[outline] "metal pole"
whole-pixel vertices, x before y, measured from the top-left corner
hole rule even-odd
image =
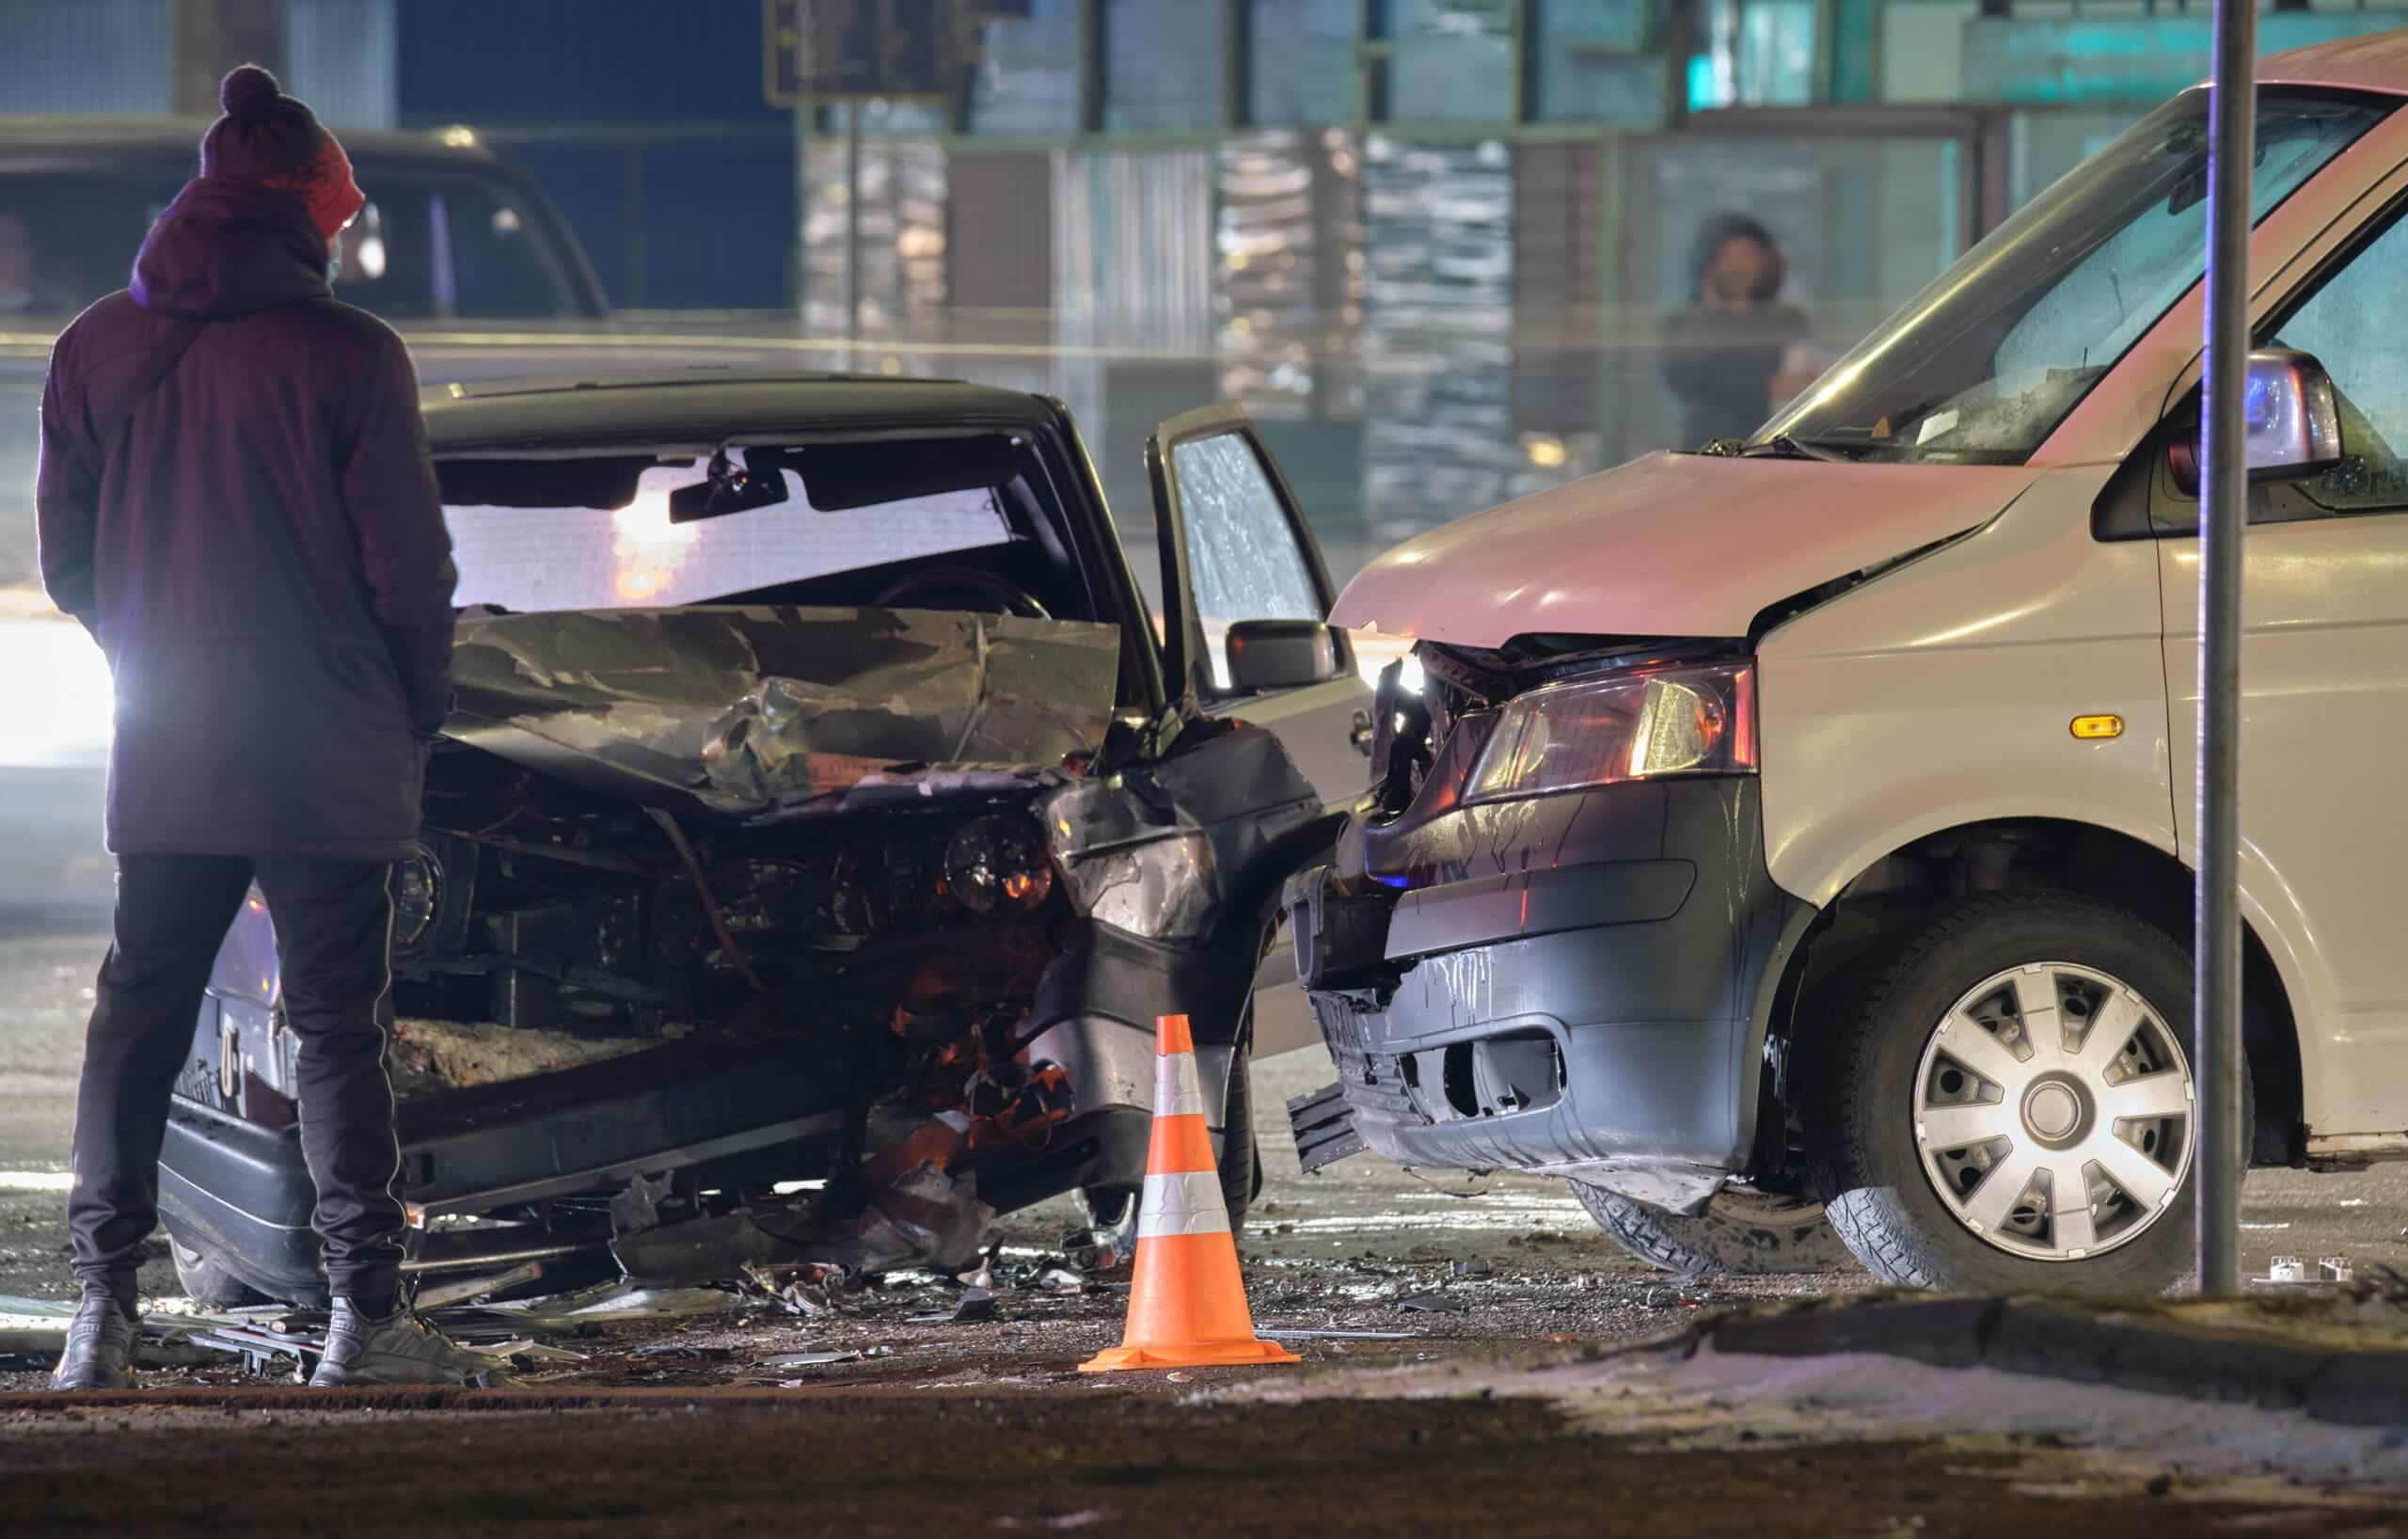
[[[2201,543],[2197,837],[2200,849],[2195,912],[2194,992],[2198,1135],[2194,1163],[2200,1288],[2206,1297],[2234,1297],[2240,1294],[2239,1213],[2242,1170],[2241,995],[2242,934],[2238,897],[2242,539],[2246,517],[2247,483],[2242,412],[2248,344],[2250,191],[2254,147],[2256,0],[2216,0],[2210,115],[2206,336],[2201,429],[2205,468]]]
[[[862,135],[860,119],[862,102],[856,97],[844,107],[847,121],[846,160],[847,210],[844,280],[847,311],[846,333],[848,341],[859,341],[863,272],[861,261]],[[847,368],[853,367],[848,355]]]

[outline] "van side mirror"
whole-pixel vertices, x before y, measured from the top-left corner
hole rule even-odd
[[[2343,458],[2336,393],[2328,373],[2312,355],[2290,349],[2259,349],[2249,355],[2243,402],[2244,451],[2250,482],[2270,483],[2308,479],[2334,468]],[[2169,448],[2169,464],[2177,488],[2186,496],[2198,496],[2200,484],[2199,440],[2195,422],[2189,433],[2177,432]]]
[[[1302,688],[1343,676],[1354,669],[1353,643],[1346,632],[1318,620],[1252,619],[1231,622],[1223,643],[1229,685],[1236,693],[1255,693]]]

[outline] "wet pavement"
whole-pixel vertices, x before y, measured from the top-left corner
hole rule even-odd
[[[1126,1267],[1070,1276],[1053,1264],[1079,1213],[1061,1201],[1005,1220],[980,1319],[953,1319],[967,1291],[958,1278],[681,1294],[676,1310],[547,1325],[499,1390],[306,1391],[222,1357],[146,1373],[143,1392],[0,1404],[0,1452],[20,1531],[406,1532],[419,1539],[538,1520],[559,1533],[708,1533],[793,1520],[864,1533],[1153,1526],[1185,1532],[1200,1510],[1229,1533],[1463,1528],[1520,1532],[1775,1535],[2188,1531],[2355,1535],[2408,1531],[2401,1494],[2397,1437],[2155,1414],[2180,1402],[2029,1378],[1996,1383],[1854,1357],[1810,1369],[1672,1361],[1640,1342],[1737,1307],[1871,1289],[1864,1274],[1703,1281],[1655,1273],[1613,1247],[1558,1182],[1402,1171],[1366,1156],[1303,1178],[1281,1113],[1286,1099],[1325,1082],[1327,1061],[1312,1052],[1256,1067],[1266,1185],[1242,1245],[1257,1324],[1302,1356],[1304,1368],[1081,1375],[1078,1361],[1119,1339]],[[65,1299],[64,1166],[83,1018],[102,940],[84,932],[0,936],[0,1293]],[[2408,1169],[2343,1177],[2260,1172],[2248,1188],[2246,1259],[2258,1273],[2277,1252],[2408,1267]],[[162,1253],[142,1278],[157,1305],[173,1305],[174,1273]],[[2026,1407],[1997,1426],[1965,1409],[1994,1403]],[[0,1390],[40,1388],[41,1373],[0,1372]]]

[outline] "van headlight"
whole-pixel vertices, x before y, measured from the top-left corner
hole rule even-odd
[[[1523,796],[1678,774],[1753,773],[1756,768],[1752,660],[1719,664],[1647,667],[1551,685],[1513,698],[1504,706],[1465,788],[1465,801]]]

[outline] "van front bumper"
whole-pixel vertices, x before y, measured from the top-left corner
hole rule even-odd
[[[1668,1207],[1691,1207],[1751,1161],[1773,992],[1813,910],[1773,884],[1765,866],[1757,781],[1735,776],[1628,784],[1526,801],[1451,808],[1419,823],[1350,824],[1334,865],[1299,875],[1286,893],[1299,968],[1359,1134],[1372,1150],[1413,1166],[1521,1169],[1576,1175]]]

